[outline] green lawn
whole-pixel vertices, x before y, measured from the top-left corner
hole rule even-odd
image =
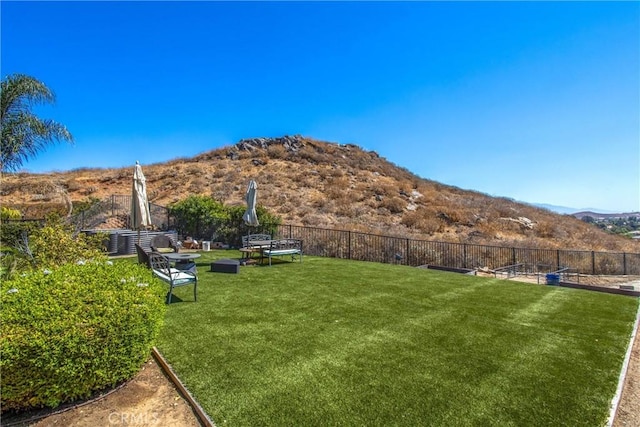
[[[199,262],[198,303],[192,302],[192,288],[178,289],[177,294],[183,301],[169,306],[158,348],[216,425],[277,426],[377,425],[436,426],[492,425],[501,426],[547,425],[596,426],[605,424],[639,301],[633,298],[562,288],[518,283],[391,265],[311,257],[305,257],[303,263],[282,262],[270,267],[242,266],[239,274],[209,273],[209,263],[213,258],[239,257],[236,251],[205,252]]]

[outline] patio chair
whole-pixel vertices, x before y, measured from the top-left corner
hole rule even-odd
[[[149,255],[141,246],[136,243],[135,246],[137,252],[138,262],[140,264],[142,264],[150,268],[150,264]]]
[[[158,249],[163,249],[170,248],[174,252],[178,252],[179,250],[178,246],[166,235],[157,235],[152,238],[150,245],[152,251],[157,252],[162,252]]]
[[[187,271],[178,270],[171,268],[169,260],[162,254],[156,251],[149,253],[150,265],[154,275],[169,284],[170,288],[167,297],[167,304],[171,303],[174,288],[193,284],[194,288],[194,301],[197,301],[197,275],[191,272]]]

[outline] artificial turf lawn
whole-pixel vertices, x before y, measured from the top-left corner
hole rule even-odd
[[[237,274],[209,273],[211,259],[239,256],[236,252],[212,251],[199,258],[198,302],[193,303],[191,286],[175,291],[182,301],[170,305],[157,347],[216,425],[350,425],[498,425],[502,426],[545,425],[603,425],[606,421],[639,301],[634,298],[570,289],[511,282],[391,265],[305,256],[303,263],[278,263],[271,267],[246,266]]]

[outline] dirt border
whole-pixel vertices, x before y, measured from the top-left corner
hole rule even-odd
[[[129,379],[109,390],[101,392],[81,402],[75,402],[65,403],[55,408],[46,408],[33,410],[21,415],[15,415],[9,414],[9,422],[7,423],[0,418],[0,426],[5,427],[9,427],[31,425],[49,417],[65,413],[98,402],[119,391],[133,381],[135,379]]]
[[[156,356],[151,354],[138,373],[132,378],[105,392],[97,393],[87,400],[64,404],[56,408],[44,408],[16,414],[1,414],[0,425],[6,427],[84,427],[130,425],[178,427],[204,427],[194,407],[176,385],[176,379],[168,374]]]
[[[205,427],[215,427],[215,425],[205,412],[175,374],[158,349],[154,346],[152,350],[152,355],[165,374],[191,407],[201,425]]]

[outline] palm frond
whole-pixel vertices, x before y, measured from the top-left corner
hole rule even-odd
[[[23,163],[54,142],[65,141],[73,142],[73,137],[65,126],[52,120],[41,119],[31,113],[32,106],[41,103],[55,103],[55,95],[45,84],[32,77],[21,74],[12,74],[1,82],[0,99],[0,119],[2,127],[2,139],[0,147],[0,169],[9,171],[18,169]]]

